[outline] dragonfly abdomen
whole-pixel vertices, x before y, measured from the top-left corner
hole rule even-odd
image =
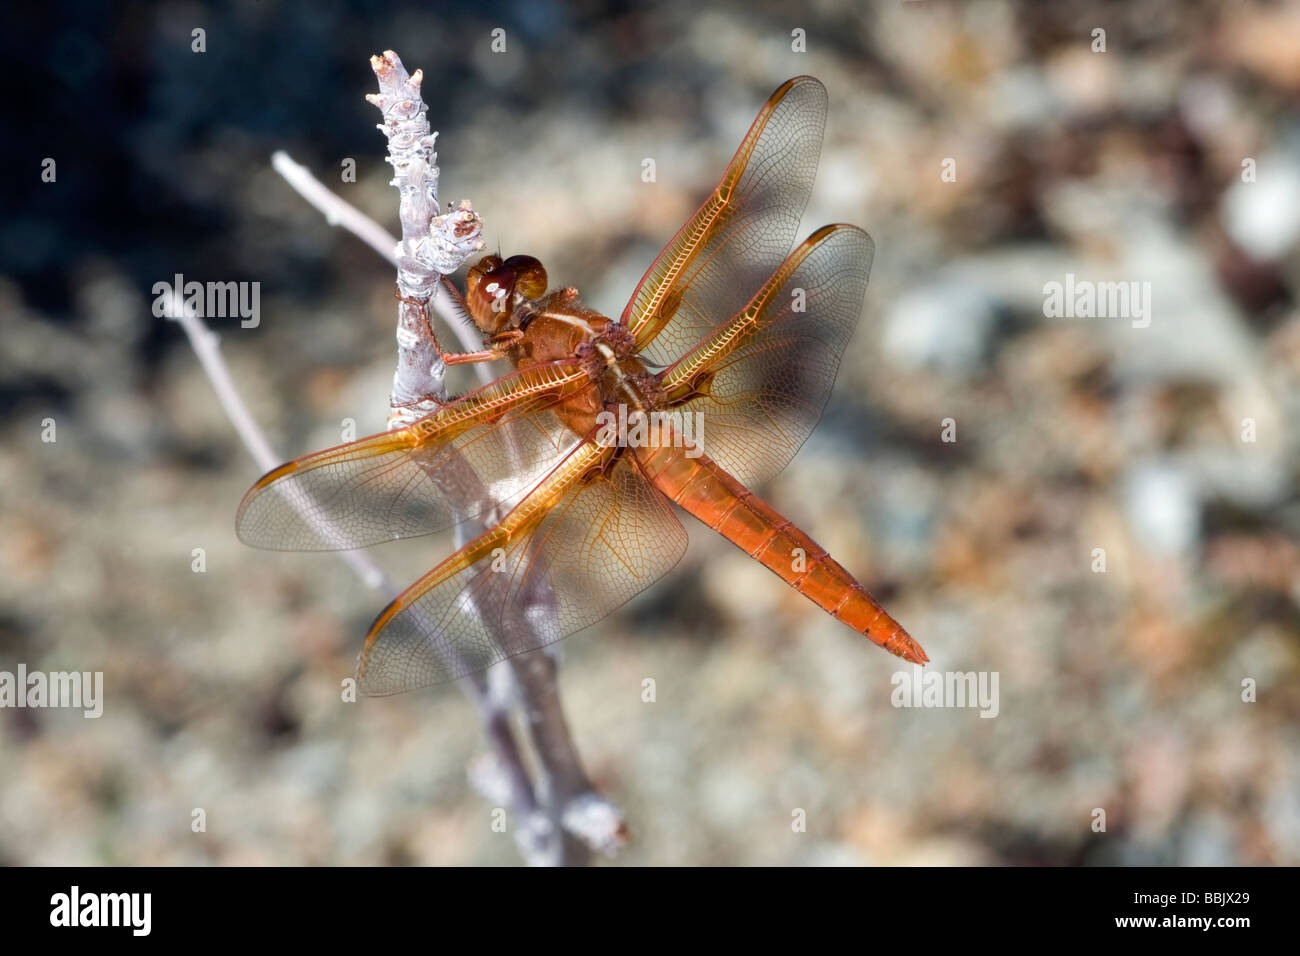
[[[735,544],[833,616],[895,655],[921,665],[929,660],[925,652],[852,575],[809,536],[706,456],[688,457],[684,449],[660,447],[641,454],[641,463],[657,488],[696,517]]]

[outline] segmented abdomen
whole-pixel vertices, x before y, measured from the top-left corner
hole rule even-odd
[[[637,450],[639,460],[656,487],[700,520],[745,551],[823,609],[885,649],[911,662],[923,664],[929,660],[922,648],[845,569],[807,535],[706,456],[688,457],[683,447],[662,447]]]

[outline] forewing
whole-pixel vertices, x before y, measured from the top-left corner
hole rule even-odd
[[[600,473],[600,462],[612,452],[588,443],[578,449],[502,523],[507,530],[516,517],[536,507],[539,518],[512,534],[499,525],[439,566],[401,596],[378,618],[367,639],[359,667],[360,686],[368,695],[387,695],[452,680],[488,667],[504,659],[555,642],[598,621],[669,571],[686,551],[687,535],[666,500],[627,457]]]
[[[803,75],[786,82],[774,92],[756,118],[716,189],[655,260],[624,310],[620,321],[631,329],[638,349],[656,365],[668,365],[718,324],[742,308],[791,249],[814,182],[827,110],[827,91],[817,79]]]
[[[361,548],[385,541],[428,534],[494,508],[508,509],[580,441],[563,426],[552,409],[560,400],[589,385],[589,378],[574,365],[557,365],[522,369],[468,394],[403,429],[373,436],[300,458],[268,473],[247,492],[236,517],[237,534],[247,544],[268,549],[313,551]]]
[[[697,389],[706,393],[687,402],[682,410],[702,413],[702,450],[745,485],[760,482],[784,469],[817,424],[833,387],[840,361],[860,317],[874,252],[873,240],[856,226],[834,225],[816,231],[789,256],[749,304],[663,373],[663,384],[669,393],[688,394]]]

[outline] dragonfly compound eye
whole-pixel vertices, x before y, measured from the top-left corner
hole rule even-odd
[[[546,271],[538,259],[527,255],[514,255],[505,260],[503,267],[515,270],[515,293],[525,299],[535,299],[541,297],[546,291],[548,281]]]
[[[513,306],[513,297],[516,281],[516,271],[495,255],[485,257],[471,268],[467,277],[467,304],[476,323],[482,331],[490,334],[498,331],[506,324]]]

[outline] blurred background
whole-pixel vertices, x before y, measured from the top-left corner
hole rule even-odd
[[[258,470],[235,437],[178,326],[151,314],[153,283],[173,278],[261,282],[261,325],[213,320],[237,384],[285,458],[339,443],[345,417],[363,434],[383,429],[394,359],[393,269],[353,237],[330,227],[269,168],[281,148],[390,230],[398,227],[367,57],[388,47],[424,73],[446,200],[472,199],[491,249],[534,254],[596,307],[615,316],[654,255],[712,187],[763,100],[784,78],[810,72],[831,94],[826,144],[804,231],[838,220],[866,227],[879,246],[865,311],[821,425],[785,473],[759,490],[863,580],[925,646],[936,670],[998,672],[1000,711],[893,708],[891,676],[903,669],[698,524],[678,571],[609,619],[563,642],[562,688],[573,731],[593,780],[624,809],[634,838],[616,862],[640,864],[1294,864],[1300,862],[1300,566],[1296,415],[1300,409],[1300,5],[1263,3],[815,2],[616,4],[324,3],[71,3],[5,10],[0,45],[8,65],[0,227],[0,670],[103,670],[103,718],[62,710],[0,710],[0,864],[516,863],[465,769],[485,747],[473,708],[453,687],[342,706],[338,689],[382,600],[331,556],[255,552],[233,537],[234,508]],[[1150,282],[1151,322],[1044,317],[1044,284],[1076,280]],[[446,552],[434,538],[377,552],[396,580],[411,582]],[[792,833],[791,809],[807,811],[807,833]],[[206,809],[207,833],[190,831],[194,807]],[[43,158],[57,160],[57,182],[41,182]],[[206,30],[206,53],[190,52],[193,28]],[[644,157],[656,159],[657,182],[640,181]],[[657,681],[657,703],[641,702],[643,679]]]

